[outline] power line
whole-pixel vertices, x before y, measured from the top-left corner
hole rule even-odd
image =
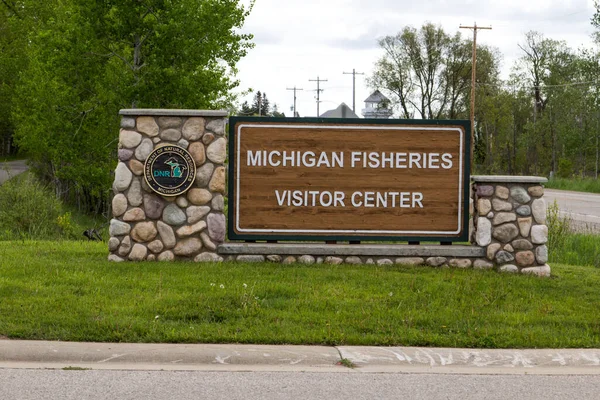
[[[353,72],[345,72],[342,74],[349,74],[353,75],[353,112],[356,113],[355,106],[355,81],[356,75],[366,75],[363,73],[357,73],[354,68],[352,71]]]
[[[518,88],[525,89],[535,88],[536,85],[530,84],[526,84],[494,83],[485,83],[475,82],[476,86],[484,86],[500,88],[509,88],[514,89]],[[591,86],[598,84],[600,82],[597,80],[590,80],[592,81],[573,82],[561,84],[546,84],[538,85],[540,89],[565,87],[590,85]]]
[[[318,75],[316,80],[310,79],[309,78],[309,82],[317,82],[317,90],[316,88],[317,96],[317,102],[316,100],[317,106],[317,116],[318,118],[320,114],[319,110],[320,98],[320,92],[324,91],[322,90],[324,89],[320,89],[320,82],[327,82],[327,80],[321,80]]]
[[[286,90],[290,91],[290,90],[294,92],[294,96],[293,111],[293,117],[295,117],[297,116],[296,111],[296,93],[297,91],[301,91],[303,90],[302,88],[298,88],[295,86],[292,88],[286,88]]]

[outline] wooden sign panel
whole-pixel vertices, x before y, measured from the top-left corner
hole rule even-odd
[[[229,240],[399,240],[466,241],[468,234],[469,141],[470,121],[331,119],[232,117],[230,121],[229,154]]]

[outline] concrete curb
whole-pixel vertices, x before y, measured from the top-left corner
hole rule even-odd
[[[342,346],[338,348],[342,357],[350,361],[360,368],[382,370],[392,367],[415,368],[422,370],[447,369],[457,370],[466,369],[489,373],[509,373],[516,371],[529,371],[529,373],[545,373],[544,370],[566,373],[575,369],[579,371],[585,370],[589,373],[600,374],[600,350],[596,349],[527,349],[521,350],[509,349],[505,350],[495,349],[488,350],[484,349],[421,348],[417,347],[378,347]]]
[[[65,368],[69,367],[99,369],[148,370],[261,371],[387,372],[436,373],[512,374],[600,374],[600,349],[490,350],[406,347],[342,346],[337,347],[313,346],[218,344],[139,344],[117,343],[85,343],[42,341],[0,340],[0,368]],[[342,359],[354,369],[341,365]]]
[[[335,367],[340,358],[339,352],[334,347],[312,346],[244,345],[196,344],[91,343],[44,341],[0,340],[0,367],[50,368],[81,367],[96,369],[121,369],[220,370],[224,369],[247,370],[255,368],[276,367],[292,370],[308,370]]]

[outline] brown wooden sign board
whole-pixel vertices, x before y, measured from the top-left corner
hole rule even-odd
[[[469,138],[470,126],[467,121],[328,119],[232,117],[230,121],[229,154],[229,240],[399,240],[468,241]]]

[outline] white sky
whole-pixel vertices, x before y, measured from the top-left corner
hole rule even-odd
[[[288,116],[292,116],[293,92],[285,89],[296,86],[305,90],[297,92],[297,109],[302,117],[316,116],[316,83],[308,79],[328,79],[322,83],[320,113],[335,108],[343,101],[352,109],[352,75],[342,75],[355,69],[366,74],[356,77],[356,109],[358,115],[371,91],[366,85],[365,78],[372,73],[374,64],[383,54],[376,43],[378,38],[398,33],[405,25],[420,28],[425,21],[440,24],[450,35],[460,30],[464,36],[472,36],[472,30],[458,29],[459,25],[492,26],[492,30],[478,30],[478,43],[497,47],[503,56],[502,76],[507,77],[514,62],[520,55],[518,44],[524,42],[524,34],[531,29],[541,32],[545,37],[565,41],[574,49],[593,46],[590,35],[594,31],[590,21],[595,9],[594,0],[333,0],[256,0],[254,8],[246,21],[244,32],[253,33],[255,46],[238,65],[241,91],[251,88],[266,93],[269,100]],[[240,99],[251,102],[253,94]]]

